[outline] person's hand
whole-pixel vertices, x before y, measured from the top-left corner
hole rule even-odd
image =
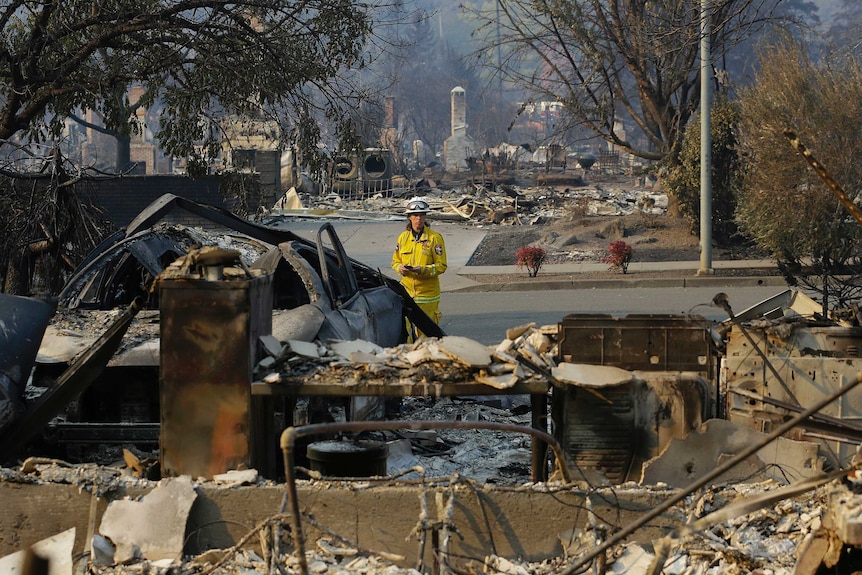
[[[412,272],[412,266],[400,265],[398,269],[399,273],[403,276],[408,274],[411,270]]]

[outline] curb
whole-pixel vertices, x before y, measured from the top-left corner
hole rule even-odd
[[[782,276],[756,276],[722,277],[694,276],[694,277],[657,278],[606,279],[586,280],[573,279],[557,280],[518,281],[502,283],[482,283],[446,290],[449,293],[492,292],[534,291],[594,289],[670,288],[731,287],[765,287],[774,286],[786,288],[787,284]]]

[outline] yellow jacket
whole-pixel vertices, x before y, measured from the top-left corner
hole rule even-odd
[[[420,236],[416,238],[411,230],[406,230],[399,235],[392,259],[392,267],[397,273],[401,265],[416,267],[416,270],[408,271],[402,276],[401,283],[417,303],[439,301],[440,297],[439,275],[445,272],[447,268],[447,260],[444,240],[442,235],[432,229],[426,224]]]

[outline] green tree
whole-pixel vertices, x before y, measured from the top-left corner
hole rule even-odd
[[[319,119],[340,119],[356,89],[347,70],[365,65],[364,43],[371,33],[373,5],[349,0],[242,0],[231,2],[217,0],[13,0],[0,4],[3,43],[0,62],[0,142],[12,139],[41,142],[59,137],[66,119],[87,109],[97,112],[108,129],[125,136],[139,129],[130,111],[140,106],[163,105],[162,121],[157,137],[167,153],[196,160],[202,165],[215,155],[236,116],[272,120],[279,126],[283,143],[295,138],[312,150],[319,137]],[[139,101],[129,102],[128,92],[133,85],[144,88]]]
[[[738,149],[739,106],[724,96],[718,96],[712,107],[711,121],[712,163],[711,170],[713,239],[720,245],[728,246],[739,240],[735,218],[736,196],[743,182],[743,178]],[[669,193],[677,198],[680,212],[690,222],[693,233],[700,229],[701,130],[699,115],[686,127],[678,164],[670,168],[663,179]]]
[[[269,137],[283,145],[293,145],[304,154],[299,161],[315,169],[325,160],[317,145],[328,132],[330,140],[355,145],[355,116],[350,113],[374,86],[358,79],[371,57],[365,48],[371,36],[386,41],[371,29],[381,3],[347,0],[59,0],[11,0],[0,4],[0,56],[0,151],[6,158],[2,173],[10,178],[0,189],[4,209],[0,217],[0,229],[5,230],[3,258],[4,290],[24,296],[39,288],[54,294],[65,273],[98,241],[105,228],[92,207],[72,189],[82,166],[69,166],[56,152],[69,119],[82,123],[88,111],[102,120],[92,127],[118,139],[118,172],[128,164],[129,137],[142,129],[133,111],[142,106],[161,113],[155,136],[165,153],[187,159],[190,175],[205,172],[236,135],[242,137],[248,125],[265,126]],[[41,176],[26,172],[31,166],[41,171]],[[45,158],[37,157],[47,148],[54,150]],[[45,285],[36,286],[36,275]]]
[[[834,296],[840,306],[859,296],[859,288],[853,278],[861,268],[859,242],[862,238],[862,228],[840,204],[836,197],[790,144],[782,132],[792,130],[855,202],[859,202],[862,179],[862,166],[858,159],[862,153],[862,139],[859,135],[859,119],[862,115],[862,66],[858,60],[847,55],[813,63],[803,42],[788,38],[761,53],[757,81],[741,93],[740,141],[746,164],[744,186],[738,198],[737,220],[741,229],[775,258],[791,285],[798,283],[821,292],[824,314]]]

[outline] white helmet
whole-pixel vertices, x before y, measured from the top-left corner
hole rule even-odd
[[[430,211],[430,207],[428,203],[423,198],[419,197],[414,197],[407,202],[407,206],[406,208],[405,215],[427,213]]]

